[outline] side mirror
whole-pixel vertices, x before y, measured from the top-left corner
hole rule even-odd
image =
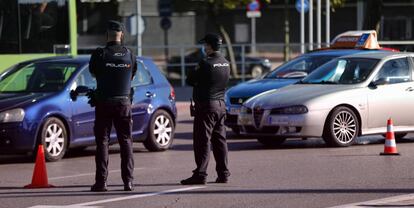
[[[74,90],[73,90],[70,92],[70,96],[72,100],[76,101],[77,97],[80,96],[86,95],[86,94],[90,89],[86,86],[79,86]]]
[[[381,78],[375,81],[371,82],[370,86],[376,88],[377,86],[389,84],[389,81],[385,78]]]

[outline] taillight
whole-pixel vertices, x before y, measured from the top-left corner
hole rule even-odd
[[[175,100],[176,96],[174,88],[170,85],[170,98],[173,100]]]

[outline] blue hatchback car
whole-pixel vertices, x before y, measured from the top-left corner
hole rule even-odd
[[[96,82],[88,71],[89,56],[79,56],[75,57],[56,57],[23,62],[7,70],[0,75],[0,153],[20,153],[35,152],[37,144],[43,144],[45,151],[45,156],[48,161],[56,161],[62,158],[69,148],[81,149],[88,146],[95,145],[93,129],[94,123],[94,108],[90,107],[86,93],[88,89],[95,88]],[[137,57],[138,70],[132,85],[135,91],[133,97],[132,110],[133,126],[132,133],[134,141],[143,142],[145,147],[151,151],[160,151],[168,149],[172,144],[177,113],[174,90],[150,58]],[[115,131],[112,131],[110,143],[117,143]]]
[[[278,89],[297,82],[305,77],[314,70],[325,63],[337,57],[359,53],[363,53],[378,52],[378,50],[356,49],[328,49],[326,50],[320,50],[307,53],[300,56],[290,61],[271,71],[259,79],[254,79],[237,85],[227,90],[226,95],[226,101],[227,117],[225,124],[232,129],[234,133],[239,134],[240,130],[240,126],[236,123],[239,115],[242,103],[248,99],[263,92],[274,89]]]

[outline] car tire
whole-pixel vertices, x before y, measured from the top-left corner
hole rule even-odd
[[[254,66],[253,66],[251,70],[251,74],[252,78],[259,78],[261,75],[262,77],[262,75],[264,71],[263,67],[262,67],[258,65]]]
[[[170,148],[173,142],[174,131],[175,129],[173,120],[169,113],[164,110],[157,110],[153,115],[149,124],[148,131],[148,135],[143,143],[146,149],[150,151],[164,151]]]
[[[258,142],[262,144],[267,147],[278,147],[282,145],[286,140],[288,138],[282,137],[259,137],[261,138],[257,138]]]
[[[55,117],[51,117],[46,119],[42,126],[39,137],[40,144],[42,144],[44,148],[45,157],[46,161],[53,162],[60,160],[65,154],[67,149],[68,143],[68,136],[66,128],[63,122],[59,119]]]
[[[346,107],[337,107],[331,112],[326,121],[324,129],[323,138],[328,146],[339,147],[346,147],[351,145],[355,143],[359,132],[359,122],[358,118],[354,112],[350,109]]]

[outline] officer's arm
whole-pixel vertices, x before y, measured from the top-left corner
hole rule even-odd
[[[98,69],[98,66],[99,58],[101,55],[101,49],[96,49],[98,50],[95,50],[91,56],[89,64],[89,71],[93,77],[96,77],[96,73]]]
[[[202,61],[198,63],[198,65],[194,68],[196,69],[190,69],[187,74],[186,83],[191,86],[196,86],[198,82],[200,71],[203,63]]]
[[[135,56],[136,57],[133,53],[134,52],[131,52],[132,58],[131,57],[132,61],[132,71],[133,69],[132,74],[131,80],[133,80],[136,74],[138,66],[137,63]]]

